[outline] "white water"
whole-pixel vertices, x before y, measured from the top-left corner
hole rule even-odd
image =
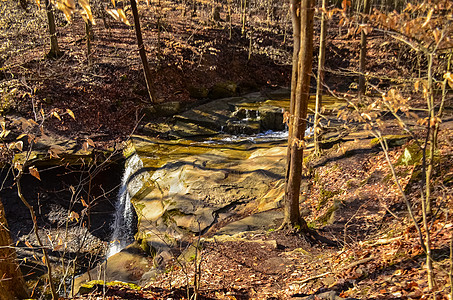
[[[133,154],[126,162],[124,172],[122,177],[121,184],[118,195],[118,199],[115,206],[115,211],[114,220],[111,225],[112,232],[110,244],[107,253],[107,258],[119,252],[134,241],[133,232],[134,231],[133,224],[133,220],[134,216],[133,211],[133,207],[131,201],[132,197],[142,188],[144,181],[145,183],[149,176],[148,172],[141,172],[140,174],[136,174],[139,170],[143,168],[143,163],[137,154]]]
[[[205,141],[205,143],[230,143],[247,141],[252,142],[264,142],[273,141],[286,140],[288,137],[288,130],[282,131],[275,131],[269,130],[265,132],[252,135],[228,135],[220,139],[216,139]],[[308,127],[305,132],[306,137],[313,135],[313,127]]]

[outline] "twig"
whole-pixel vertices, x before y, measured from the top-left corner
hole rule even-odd
[[[396,219],[401,221],[401,219],[386,206],[382,199],[383,198],[379,198],[380,201],[379,202],[386,210],[389,213]]]

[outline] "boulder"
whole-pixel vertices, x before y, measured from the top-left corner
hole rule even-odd
[[[280,108],[272,106],[268,106],[266,105],[259,108],[259,115],[261,130],[264,131],[270,130],[277,131],[283,131],[285,128],[285,124],[283,121],[283,110]]]
[[[188,90],[190,97],[197,99],[204,99],[208,97],[209,91],[207,88],[201,87],[190,86],[189,85]]]
[[[175,115],[181,112],[182,108],[182,106],[180,102],[172,101],[170,102],[165,102],[154,105],[154,109],[157,116],[162,117],[167,117]]]
[[[74,279],[74,290],[78,292],[85,292],[98,283],[97,280],[101,280],[108,282],[117,281],[134,284],[143,285],[147,282],[143,279],[153,268],[153,258],[148,256],[142,249],[138,243],[133,243],[118,253],[108,258],[107,261],[99,265],[95,268]],[[96,281],[91,284],[84,284],[91,281],[96,279]]]
[[[246,135],[251,135],[256,134],[260,132],[260,122],[255,120],[250,120],[246,121],[228,121],[224,130],[227,133],[235,135],[245,134]]]
[[[237,84],[233,82],[229,81],[225,82],[223,82],[215,84],[209,91],[208,97],[211,99],[218,99],[231,97],[237,94]]]

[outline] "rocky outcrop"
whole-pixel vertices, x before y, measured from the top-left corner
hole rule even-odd
[[[288,90],[284,89],[276,91],[276,97],[271,94],[253,93],[238,97],[231,97],[215,100],[198,106],[184,112],[177,113],[177,110],[173,110],[173,118],[167,123],[167,127],[150,123],[143,126],[143,133],[164,136],[176,139],[181,138],[188,138],[214,136],[220,133],[224,133],[236,135],[243,134],[255,134],[270,130],[277,131],[284,130],[285,126],[283,122],[283,110],[289,106],[289,95]],[[152,111],[146,110],[147,115],[154,113],[157,116],[170,116],[169,109],[159,113],[156,105]],[[219,89],[232,89],[231,83],[219,86]],[[177,109],[183,110],[182,106]],[[281,97],[277,100],[273,98]]]
[[[284,162],[287,148],[282,144],[276,146],[269,143],[256,144],[248,143],[236,145],[232,144],[225,145],[199,142],[188,144],[166,141],[165,153],[159,153],[159,141],[136,137],[134,142],[138,155],[142,157],[144,164],[143,171],[149,172],[149,177],[141,191],[137,193],[133,202],[136,209],[139,221],[137,239],[146,240],[150,248],[160,248],[166,244],[162,236],[181,237],[185,235],[204,233],[216,223],[246,210],[259,210],[259,207],[268,209],[279,205],[277,200],[281,199],[280,192],[275,191],[284,177]],[[166,161],[156,168],[155,162]],[[149,153],[152,148],[157,150]]]

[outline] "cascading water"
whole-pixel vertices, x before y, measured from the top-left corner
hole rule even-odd
[[[133,154],[125,163],[125,169],[122,177],[120,189],[118,194],[118,198],[115,207],[115,211],[114,220],[111,225],[112,232],[110,245],[107,254],[107,258],[119,252],[134,241],[133,232],[134,230],[133,225],[134,213],[131,201],[132,197],[142,188],[143,184],[151,176],[146,172],[137,173],[139,170],[143,168],[143,163],[137,154]]]

